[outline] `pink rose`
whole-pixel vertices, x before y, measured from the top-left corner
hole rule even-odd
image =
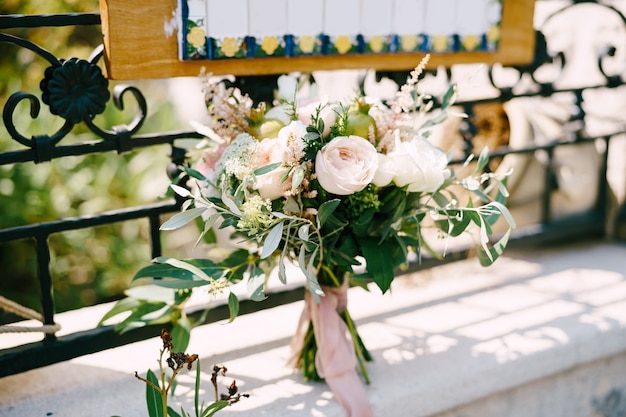
[[[281,181],[281,179],[288,170],[288,167],[280,166],[265,174],[256,176],[254,189],[258,190],[262,198],[273,200],[282,197],[291,187],[290,181]],[[255,154],[255,165],[257,169],[267,165],[275,163],[284,163],[288,156],[286,138],[283,136],[282,138],[264,139],[258,144]]]

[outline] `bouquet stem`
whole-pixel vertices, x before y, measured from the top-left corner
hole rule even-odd
[[[320,377],[317,370],[316,361],[318,346],[314,330],[313,322],[309,322],[304,338],[301,350],[297,359],[296,367],[301,368],[303,373],[303,378],[307,381],[322,381],[325,379]],[[348,311],[346,310],[338,314],[346,324],[354,349],[359,369],[366,384],[370,383],[369,375],[367,370],[366,363],[373,360],[372,355],[366,347],[358,332],[356,325]]]
[[[365,363],[373,360],[371,354],[364,344],[356,328],[356,325],[352,319],[348,311],[344,310],[340,315],[347,325],[351,338],[353,342],[360,370],[366,384],[370,385],[370,379]]]

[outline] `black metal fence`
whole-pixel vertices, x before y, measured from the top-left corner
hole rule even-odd
[[[519,176],[519,182],[536,197],[537,216],[531,218],[514,236],[514,244],[536,244],[557,239],[585,238],[607,235],[606,230],[615,230],[621,215],[609,202],[612,194],[607,181],[607,166],[613,139],[626,133],[624,116],[613,112],[616,106],[625,108],[624,77],[626,65],[626,20],[616,3],[588,2],[545,2],[562,6],[552,13],[546,13],[538,25],[535,61],[527,66],[511,68],[491,67],[486,70],[486,94],[474,100],[458,103],[469,118],[457,128],[461,138],[460,147],[466,155],[474,150],[476,138],[486,129],[494,129],[494,116],[483,117],[485,105],[519,103],[532,140],[521,143],[502,143],[491,153],[496,159],[517,156],[527,165]],[[32,15],[0,15],[0,48],[23,48],[42,58],[49,65],[41,76],[41,100],[32,92],[14,92],[7,97],[3,110],[3,123],[10,137],[2,137],[0,141],[16,141],[22,149],[0,152],[0,165],[46,163],[58,158],[108,152],[126,153],[132,150],[166,144],[170,144],[171,172],[184,160],[184,151],[174,146],[177,139],[201,137],[194,131],[183,131],[143,134],[139,132],[147,117],[146,99],[138,87],[119,85],[109,92],[109,83],[98,66],[103,50],[99,46],[88,59],[61,59],[28,40],[5,33],[10,28],[51,27],[100,24],[99,14]],[[177,201],[171,200],[143,206],[0,229],[0,244],[25,239],[32,240],[36,246],[37,262],[36,272],[40,287],[42,322],[51,326],[55,321],[55,309],[50,269],[51,253],[49,238],[58,233],[139,219],[149,219],[151,253],[154,258],[162,253],[159,228],[162,215],[179,211]],[[49,332],[42,341],[0,350],[0,377],[155,336],[157,330],[149,327],[118,334],[109,325],[61,337]],[[42,102],[64,123],[57,131],[41,135],[32,135],[19,129],[14,122],[15,113],[24,108],[22,101],[29,104],[31,118],[37,119]],[[568,170],[574,170],[589,157],[596,161],[593,175],[584,175],[591,183],[586,185],[593,201],[579,210],[567,210],[568,198],[584,185],[567,183]],[[94,118],[112,104],[121,110],[130,97],[136,102],[137,111],[130,123],[107,128],[95,125]],[[270,98],[276,82],[276,76],[237,79],[238,85],[258,100]],[[290,290],[273,296],[263,303],[242,303],[242,314],[299,299],[300,290]],[[93,133],[94,140],[64,145],[63,140],[80,123]],[[585,48],[582,83],[570,83],[567,76],[580,63],[576,60],[581,48]],[[386,77],[403,83],[407,73],[378,73],[377,80]],[[612,36],[604,36],[602,31],[589,30],[616,21]],[[218,308],[211,311],[208,322],[228,317],[225,309]],[[549,120],[548,126],[559,126],[556,131],[542,132],[540,119]],[[2,267],[1,280],[11,280],[11,269]],[[541,108],[558,102],[559,114]],[[447,260],[459,259],[463,253],[448,255]],[[587,17],[583,22],[571,18],[582,14]],[[565,205],[565,210],[555,210],[555,204]],[[602,17],[590,18],[591,9]],[[424,262],[419,268],[430,267],[433,262]],[[527,212],[521,199],[520,211]],[[588,32],[580,34],[581,27],[586,27]],[[566,149],[580,149],[575,154]],[[510,126],[512,115],[508,109]]]

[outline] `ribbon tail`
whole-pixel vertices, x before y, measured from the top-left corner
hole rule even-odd
[[[346,417],[373,417],[373,413],[371,407],[367,398],[367,394],[364,386],[356,371],[352,370],[351,372],[346,372],[338,376],[326,377],[326,382],[329,386],[340,404],[346,412]]]
[[[373,417],[365,388],[356,371],[357,360],[352,342],[348,337],[348,328],[336,310],[342,298],[333,292],[328,292],[321,300],[319,305],[311,302],[311,318],[318,347],[316,359],[316,365],[319,375],[325,379],[335,396],[346,412],[348,417]]]

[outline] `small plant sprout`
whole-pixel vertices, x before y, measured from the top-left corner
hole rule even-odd
[[[179,413],[167,405],[168,396],[175,385],[175,378],[183,368],[191,369],[196,362],[196,371],[194,409],[196,417],[211,417],[224,408],[238,402],[242,398],[246,398],[250,395],[240,393],[235,380],[227,387],[228,394],[219,394],[218,381],[218,375],[226,377],[227,367],[214,365],[211,379],[216,399],[206,407],[204,403],[199,404],[200,382],[201,378],[200,361],[197,354],[189,354],[182,352],[173,352],[174,346],[172,336],[166,329],[162,329],[160,335],[163,345],[158,359],[160,378],[149,369],[145,379],[135,372],[135,377],[146,384],[146,403],[149,417],[191,417],[192,415],[181,408]],[[171,370],[171,376],[167,376],[167,369],[163,364],[164,357],[167,365]]]

